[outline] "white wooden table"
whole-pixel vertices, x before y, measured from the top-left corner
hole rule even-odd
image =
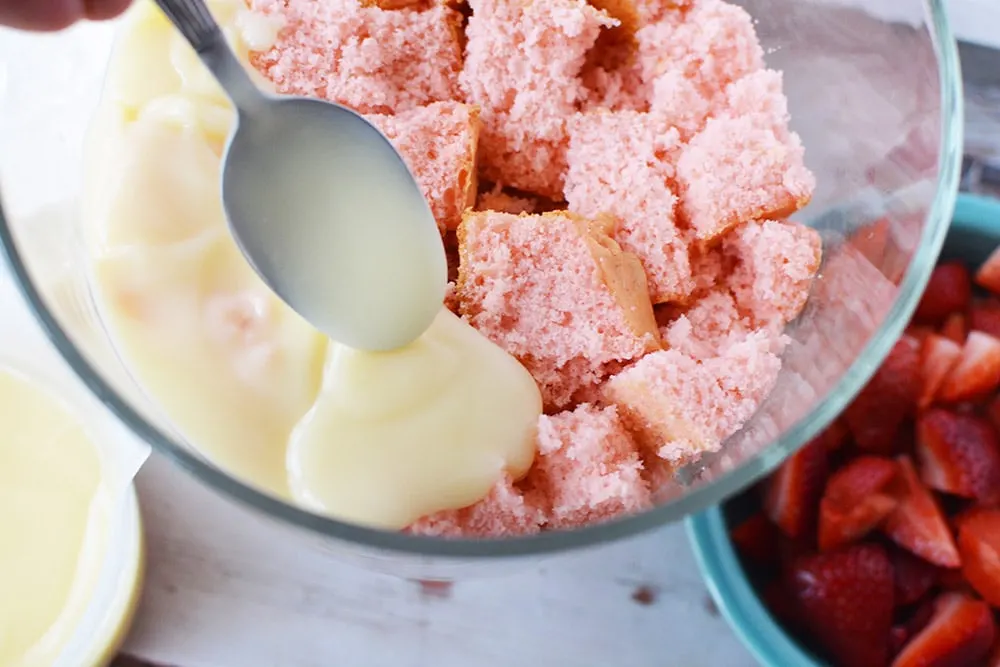
[[[283,534],[237,505],[206,490],[156,456],[141,471],[138,482],[147,530],[149,565],[140,614],[124,649],[129,655],[160,665],[179,667],[491,667],[518,665],[550,667],[751,667],[755,664],[711,605],[680,525],[598,551],[563,558],[501,578],[456,583],[450,591],[423,590],[419,585],[340,564],[310,550],[282,543]]]

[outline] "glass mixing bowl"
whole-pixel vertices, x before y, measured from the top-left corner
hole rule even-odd
[[[302,542],[372,567],[407,576],[453,578],[462,566],[489,568],[612,541],[660,526],[718,502],[771,470],[836,416],[875,370],[906,324],[938,255],[954,205],[961,157],[961,86],[957,50],[947,24],[943,0],[898,0],[893,7],[910,21],[895,24],[852,7],[850,0],[743,0],[755,19],[771,67],[783,70],[795,129],[800,133],[819,184],[813,203],[796,217],[820,230],[825,239],[825,262],[806,311],[789,332],[793,339],[777,389],[755,417],[719,454],[682,473],[657,507],[643,514],[569,532],[552,532],[526,538],[482,541],[433,539],[366,529],[309,513],[255,490],[207,461],[164,420],[126,373],[104,329],[89,289],[83,239],[75,204],[81,188],[83,135],[97,102],[115,25],[82,24],[64,34],[43,36],[4,32],[0,38],[2,96],[0,177],[4,205],[0,236],[9,270],[55,346],[83,381],[126,425],[163,455],[212,488],[243,502]]]

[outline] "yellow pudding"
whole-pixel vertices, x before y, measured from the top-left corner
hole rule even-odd
[[[219,188],[220,153],[233,122],[232,108],[189,48],[150,2],[140,2],[128,13],[113,57],[104,96],[90,136],[84,213],[94,285],[102,315],[117,348],[133,377],[181,434],[214,463],[248,483],[311,510],[374,527],[400,530],[427,513],[465,507],[483,498],[504,475],[520,478],[532,464],[541,399],[535,381],[516,360],[443,308],[433,325],[415,343],[388,353],[359,352],[328,341],[270,291],[251,268],[228,233]],[[264,49],[278,27],[229,0],[209,3],[239,57],[246,63],[250,47]],[[386,258],[385,272],[407,271],[411,257]],[[344,233],[365,239],[364,210]],[[359,284],[356,299],[370,303],[364,282]]]
[[[427,332],[420,339],[402,349],[384,353],[360,352],[332,342],[319,398],[292,435],[288,458],[293,495],[303,506],[367,525],[398,530],[433,512],[469,506],[485,496],[505,470],[515,479],[525,474],[534,460],[534,431],[541,408],[541,398],[533,379],[525,368],[449,311],[443,309]]]
[[[6,667],[52,667],[71,641],[77,647],[81,640],[76,636],[98,591],[107,558],[119,545],[109,543],[116,532],[112,527],[113,509],[118,508],[107,474],[107,463],[82,424],[55,398],[22,377],[0,369],[0,419],[6,435],[0,442],[0,594],[5,602],[0,607],[0,663]],[[109,618],[113,625],[129,615],[130,605],[121,601],[133,599],[139,559],[137,551],[122,566],[124,591]],[[115,639],[115,626],[102,628]],[[101,638],[92,636],[84,638],[88,644]]]

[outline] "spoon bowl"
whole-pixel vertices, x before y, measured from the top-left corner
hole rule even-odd
[[[443,244],[432,212],[407,165],[385,136],[364,117],[345,107],[314,99],[268,95],[256,87],[229,47],[202,0],[156,0],[217,79],[238,110],[237,123],[223,157],[222,198],[231,233],[252,267],[281,299],[327,336],[353,348],[378,351],[397,349],[416,339],[428,328],[442,307],[447,279],[447,264]]]

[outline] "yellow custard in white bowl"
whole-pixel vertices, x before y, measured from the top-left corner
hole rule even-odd
[[[124,433],[113,418],[70,375],[28,315],[6,276],[0,276],[0,316],[5,325],[0,331],[0,601],[0,665],[7,667],[87,667],[108,664],[123,639],[137,602],[143,568],[143,544],[140,514],[132,479],[149,450]]]

